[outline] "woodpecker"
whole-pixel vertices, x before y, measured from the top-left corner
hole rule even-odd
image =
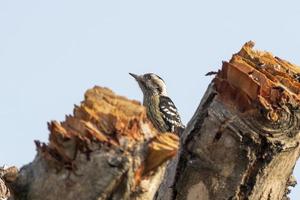
[[[156,129],[163,133],[166,132],[170,132],[179,135],[183,132],[184,126],[181,121],[178,111],[172,100],[168,97],[165,83],[163,79],[157,75],[152,73],[142,74],[144,75],[138,75],[131,73],[129,73],[138,83],[143,93],[143,104],[146,108],[147,117],[148,117]]]

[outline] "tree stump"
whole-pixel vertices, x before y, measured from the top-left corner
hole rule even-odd
[[[15,199],[45,200],[70,199],[90,200],[95,199],[109,199],[113,200],[128,199],[153,199],[157,189],[163,177],[165,169],[165,161],[175,156],[179,145],[178,137],[172,134],[158,134],[146,117],[145,110],[139,103],[116,95],[107,88],[95,87],[85,93],[85,99],[80,106],[75,106],[73,115],[66,116],[66,120],[60,123],[55,121],[48,124],[50,132],[49,143],[47,144],[36,141],[37,151],[38,153],[33,162],[22,168],[16,181],[11,185]]]
[[[211,72],[207,75],[216,74],[193,117],[188,124],[180,141],[180,152],[178,136],[168,133],[158,133],[147,118],[144,107],[139,103],[117,95],[106,88],[96,87],[86,92],[84,101],[79,106],[75,106],[73,115],[68,115],[64,122],[52,122],[48,124],[50,132],[49,143],[36,142],[37,154],[33,162],[21,168],[19,174],[0,173],[0,195],[9,196],[8,188],[12,194],[11,199],[50,200],[63,199],[100,200],[105,199],[114,200],[125,199],[150,200],[154,199],[171,200],[245,200],[287,200],[290,186],[294,186],[296,182],[292,175],[294,167],[300,153],[300,134],[300,68],[269,53],[253,50],[254,42],[248,42],[242,48],[229,62],[223,62],[222,69],[217,72]]]
[[[262,199],[271,200],[277,200],[288,199],[287,195],[289,191],[288,187],[295,185],[292,173],[300,151],[299,143],[300,139],[299,133],[300,125],[299,117],[300,87],[299,79],[300,69],[290,63],[268,53],[253,50],[254,42],[248,42],[242,48],[229,62],[223,62],[222,70],[219,70],[206,92],[196,112],[185,130],[186,141],[180,159],[176,181],[176,199],[201,200],[241,199],[258,200]]]

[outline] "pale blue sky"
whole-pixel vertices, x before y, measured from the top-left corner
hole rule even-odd
[[[119,94],[135,99],[142,100],[142,95],[137,85],[127,72],[141,73],[155,72],[165,79],[171,96],[179,109],[185,124],[191,118],[211,78],[203,76],[206,72],[220,68],[222,60],[228,60],[234,52],[238,51],[243,43],[249,40],[255,40],[256,48],[270,51],[282,58],[300,64],[300,25],[300,1],[263,1],[259,0],[245,1],[194,1],[160,0],[144,1],[140,0],[72,1],[53,0],[49,1],[26,1],[0,0],[0,90],[2,94],[0,102],[0,128],[1,132],[0,153],[0,164],[16,165],[20,166],[31,161],[35,154],[34,138],[47,142],[48,133],[46,123],[52,119],[63,120],[65,114],[71,114],[74,104],[78,104],[83,98],[84,91],[94,85],[107,86]],[[300,196],[300,186],[297,186],[292,195],[293,200]],[[296,170],[296,175],[300,181],[300,165]]]

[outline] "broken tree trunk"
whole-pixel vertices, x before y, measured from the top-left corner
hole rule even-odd
[[[258,199],[281,200],[288,199],[289,186],[295,185],[292,172],[300,153],[299,119],[300,91],[300,71],[297,67],[266,52],[253,51],[253,42],[249,42],[228,62],[224,62],[222,68],[209,86],[198,108],[183,134],[178,161],[174,157],[178,149],[178,137],[171,134],[161,134],[156,131],[146,117],[144,108],[138,103],[116,95],[108,89],[96,87],[86,92],[85,99],[80,106],[75,107],[73,116],[67,116],[64,122],[49,122],[50,137],[47,144],[36,141],[37,155],[33,162],[23,167],[16,178],[16,173],[9,173],[3,169],[0,175],[0,195],[9,195],[9,188],[14,199],[48,200],[61,199],[108,199],[112,200],[127,199],[150,200],[154,199],[167,200],[171,199],[184,200],[222,200],[239,199],[260,200]],[[168,167],[165,161],[170,160]]]
[[[78,199],[82,200],[105,199],[117,200],[124,199],[138,199],[142,200],[153,199],[163,177],[165,169],[164,162],[176,155],[179,143],[178,137],[172,134],[158,134],[146,117],[145,110],[139,103],[116,95],[110,89],[96,87],[86,92],[85,99],[80,106],[75,107],[73,116],[66,116],[66,120],[61,123],[54,121],[48,124],[50,132],[49,143],[47,144],[36,141],[38,153],[33,162],[21,169],[16,181],[9,185],[13,192],[14,199],[47,200],[55,200],[59,199],[68,200]]]
[[[300,87],[299,78],[300,72],[299,68],[266,52],[253,51],[253,42],[248,42],[243,47],[229,62],[223,62],[222,68],[217,74],[208,88],[196,112],[187,127],[184,134],[186,138],[177,170],[175,193],[178,200],[220,200],[241,199],[258,200],[262,199],[275,200],[287,199],[288,187],[295,185],[292,173],[300,152],[299,142],[300,116],[299,108],[300,104]]]

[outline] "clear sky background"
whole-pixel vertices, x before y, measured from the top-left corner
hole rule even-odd
[[[204,77],[205,72],[219,69],[223,60],[228,60],[246,41],[255,40],[257,49],[267,50],[294,63],[300,64],[300,2],[296,0],[292,1],[267,0],[237,1],[229,0],[225,1],[157,0],[148,1],[136,0],[77,1],[73,0],[28,1],[0,0],[0,114],[0,165],[4,164],[21,166],[33,160],[35,153],[34,140],[48,141],[48,133],[46,122],[52,120],[63,120],[65,115],[72,113],[73,105],[81,102],[85,90],[95,85],[106,86],[129,98],[141,100],[142,94],[136,82],[129,76],[128,72],[138,73],[155,72],[165,79],[170,95],[179,109],[185,124],[191,118],[212,77]],[[296,186],[291,195],[293,200],[300,199],[300,186]],[[300,165],[295,170],[296,177],[300,180]]]

